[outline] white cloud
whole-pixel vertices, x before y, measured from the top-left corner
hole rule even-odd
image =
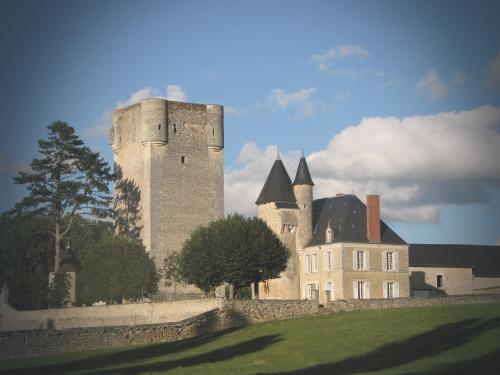
[[[459,89],[464,86],[465,80],[465,73],[460,71],[455,73],[449,82],[444,82],[436,71],[431,69],[427,72],[426,76],[419,80],[415,86],[417,92],[425,94],[433,100],[438,100],[446,97]]]
[[[137,103],[144,99],[155,96],[157,94],[157,90],[151,87],[147,87],[139,90],[133,93],[128,99],[121,101],[117,102],[116,108],[121,108],[129,106]]]
[[[336,61],[351,57],[366,58],[370,57],[369,52],[364,47],[357,45],[341,45],[327,50],[324,54],[316,54],[312,55],[311,60],[315,63],[317,68],[319,71],[335,75],[340,75],[353,74],[354,70],[349,67],[339,67],[335,66],[334,61]]]
[[[415,87],[418,93],[426,93],[431,99],[435,100],[443,98],[447,95],[447,90],[444,83],[441,79],[438,74],[435,70],[429,70],[426,76],[417,82]]]
[[[268,98],[270,105],[281,110],[285,110],[291,108],[295,110],[295,114],[301,117],[308,117],[314,114],[315,110],[311,97],[317,90],[314,88],[305,88],[297,91],[288,92],[282,89],[276,89],[272,90]]]
[[[99,137],[106,136],[109,134],[109,130],[112,124],[112,112],[108,110],[101,118],[99,122],[95,125],[89,128],[83,130],[82,134],[85,136],[90,137]]]
[[[177,101],[182,102],[186,102],[187,100],[187,95],[185,91],[178,85],[168,85],[166,89],[166,96],[167,100]]]
[[[127,99],[118,101],[115,107],[117,109],[126,107],[137,103],[147,98],[156,97],[174,101],[187,101],[187,93],[178,85],[168,85],[166,87],[164,96],[160,95],[158,89],[151,87],[145,87],[131,94]],[[98,137],[107,136],[110,128],[112,125],[112,111],[108,111],[104,113],[96,124],[83,130],[82,135],[89,137]]]
[[[333,196],[337,193],[356,193],[362,200],[367,193],[381,194],[382,198],[382,215],[388,220],[410,222],[439,222],[439,208],[444,205],[454,204],[459,205],[484,202],[489,200],[488,189],[500,187],[500,111],[499,107],[486,106],[467,111],[440,113],[434,115],[399,118],[385,117],[364,118],[359,124],[346,128],[332,138],[325,149],[311,153],[307,159],[315,184],[315,197]],[[261,152],[253,142],[242,147],[239,159],[239,167],[226,169],[226,206],[229,212],[236,210],[248,214],[255,213],[254,204],[275,157],[275,148],[270,146]],[[293,180],[299,156],[298,152],[293,152],[282,157]]]
[[[237,117],[239,117],[246,114],[246,110],[241,108],[229,106],[224,106],[224,114],[227,115]]]
[[[488,63],[486,67],[487,79],[487,85],[492,88],[500,89],[500,52],[498,52],[495,58],[495,59]]]

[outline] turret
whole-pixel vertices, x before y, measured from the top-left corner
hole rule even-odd
[[[314,184],[309,171],[305,157],[302,152],[295,178],[293,184],[293,190],[299,210],[298,217],[298,228],[296,238],[296,242],[297,250],[304,249],[309,243],[312,238],[312,217],[313,195],[313,188]]]
[[[274,163],[256,202],[258,206],[258,217],[265,221],[268,225],[276,234],[287,248],[291,251],[286,270],[282,273],[278,279],[269,280],[266,288],[264,288],[264,293],[260,293],[260,298],[269,299],[299,299],[299,276],[298,259],[296,251],[296,233],[298,225],[297,216],[298,212],[297,208],[296,199],[292,187],[291,180],[278,154],[277,159]]]
[[[207,107],[207,143],[209,148],[214,150],[219,151],[224,148],[224,137],[223,122],[224,118],[223,111],[223,106],[219,105],[209,104]]]
[[[154,144],[163,145],[167,144],[167,102],[165,99],[157,98],[150,98],[141,101],[141,142],[145,144],[150,142]]]

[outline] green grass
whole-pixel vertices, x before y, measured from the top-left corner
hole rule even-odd
[[[75,373],[94,374],[176,373],[181,374],[264,374],[268,373],[291,374],[356,374],[377,373],[400,374],[500,374],[500,304],[438,306],[421,308],[355,312],[259,324],[216,334],[178,342],[67,354],[27,360],[0,362],[0,373],[39,374]]]

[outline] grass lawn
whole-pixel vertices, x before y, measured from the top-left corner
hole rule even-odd
[[[4,361],[0,364],[0,373],[39,374],[126,374],[149,373],[202,374],[265,374],[269,373],[286,374],[362,374],[373,373],[396,374],[500,374],[500,304],[482,304],[478,305],[457,305],[356,312],[265,323],[227,331],[212,335],[176,342],[107,350],[73,353],[28,360]]]

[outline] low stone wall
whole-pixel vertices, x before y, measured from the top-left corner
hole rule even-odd
[[[378,299],[356,300],[332,301],[320,309],[322,313],[328,313],[345,312],[363,310],[372,310],[389,309],[409,307],[415,307],[441,305],[460,304],[491,303],[500,303],[500,295],[468,295],[464,296],[447,296],[425,297],[418,297],[390,299]]]
[[[335,301],[323,307],[312,301],[292,301],[270,300],[259,301],[249,300],[218,300],[221,307],[178,322],[129,326],[94,327],[57,330],[51,329],[24,330],[0,332],[0,359],[33,357],[63,352],[127,346],[130,345],[176,341],[251,323],[288,319],[321,314],[328,314],[346,311],[367,310],[455,304],[490,303],[500,303],[500,295],[484,295],[482,296],[460,296],[446,297]]]
[[[79,328],[60,330],[28,330],[0,332],[0,359],[35,357],[64,352],[121,347],[130,345],[176,341],[218,331],[232,326],[228,319],[224,319],[224,315],[220,309],[216,309],[180,322],[161,324],[138,325],[132,327],[126,326]]]
[[[234,312],[244,318],[247,322],[252,323],[268,321],[288,319],[317,314],[318,310],[318,305],[316,302],[305,300],[224,300],[224,308]]]
[[[221,307],[221,301],[214,299],[201,299],[197,300],[184,300],[154,303],[138,303],[84,307],[27,311],[18,311],[4,303],[0,303],[0,331],[27,330],[52,329],[59,330],[64,329],[89,327],[124,326],[133,326],[147,324],[158,324],[181,321],[214,309]]]

